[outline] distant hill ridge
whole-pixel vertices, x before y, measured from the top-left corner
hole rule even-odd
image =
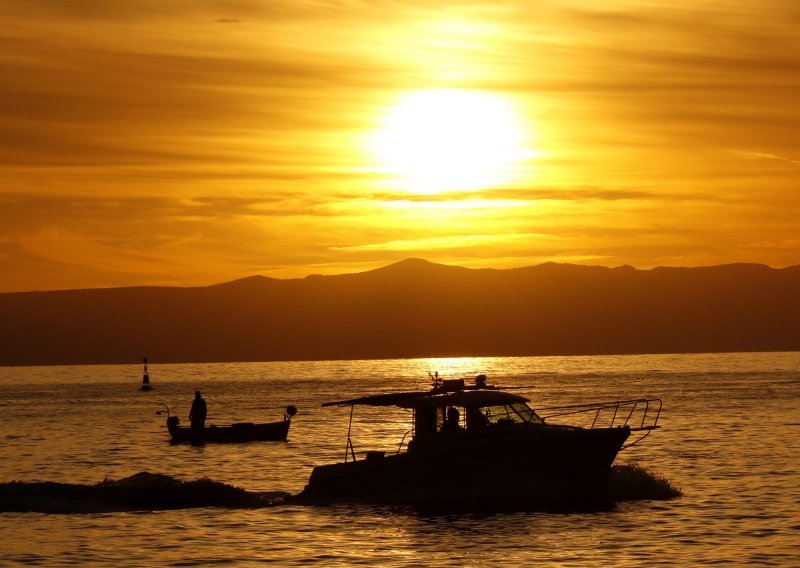
[[[420,259],[410,259],[362,273],[283,280],[257,276],[205,287],[137,287],[0,294],[0,365],[123,363],[139,361],[145,355],[158,362],[201,362],[469,356],[546,355],[800,350],[800,265],[777,270],[760,264],[734,264],[695,268],[657,268],[641,271],[626,265],[614,268],[551,263],[515,269],[474,269],[436,264]]]

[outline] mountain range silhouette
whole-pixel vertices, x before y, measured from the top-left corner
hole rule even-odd
[[[800,350],[800,265],[779,269],[757,264],[735,264],[707,267],[637,269],[627,266],[613,268],[550,263],[518,269],[474,269],[436,264],[420,259],[411,259],[363,273],[284,280],[257,276],[206,287],[143,287],[7,293],[0,294],[0,365],[135,363],[145,355],[158,363],[391,358],[457,356],[507,356],[713,352]]]

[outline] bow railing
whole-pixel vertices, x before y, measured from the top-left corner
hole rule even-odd
[[[591,429],[598,428],[629,427],[632,432],[643,432],[640,436],[633,441],[625,445],[623,449],[632,446],[646,437],[651,431],[659,428],[658,423],[662,408],[662,400],[657,398],[620,400],[615,401],[572,405],[544,407],[536,409],[537,414],[548,423],[559,423],[563,417],[569,417],[571,425],[576,425]],[[576,417],[580,423],[580,417],[584,418],[583,423],[575,424]]]

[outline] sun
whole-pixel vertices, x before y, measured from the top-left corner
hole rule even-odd
[[[480,91],[441,89],[411,92],[406,94],[387,110],[378,129],[371,135],[368,145],[380,169],[392,185],[411,192],[432,194],[445,191],[474,190],[508,183],[515,178],[531,155],[527,148],[529,141],[521,118],[510,99],[499,95]]]

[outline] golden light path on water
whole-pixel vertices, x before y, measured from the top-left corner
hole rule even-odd
[[[220,508],[88,514],[0,513],[0,564],[183,565],[279,563],[284,566],[330,565],[435,566],[704,566],[797,566],[798,429],[800,353],[736,353],[634,356],[435,358],[402,360],[150,365],[154,392],[140,393],[141,365],[0,368],[0,403],[3,430],[0,481],[96,483],[106,477],[117,480],[144,470],[186,480],[202,477],[256,491],[301,491],[314,465],[342,461],[346,446],[349,408],[321,407],[323,402],[382,392],[427,388],[429,370],[446,379],[486,373],[493,385],[525,387],[515,392],[530,398],[534,407],[656,396],[663,399],[662,429],[619,455],[618,463],[637,462],[671,479],[684,490],[681,500],[624,502],[612,511],[563,514],[524,512],[486,516],[433,514],[406,508],[345,505],[325,507],[284,506],[257,510]],[[299,407],[286,443],[222,444],[199,447],[169,445],[163,417],[153,414],[163,401],[185,421],[195,388],[209,401],[209,420],[214,423],[276,420],[289,402]],[[353,417],[353,443],[359,455],[368,450],[396,451],[411,421],[408,410],[360,407]]]

